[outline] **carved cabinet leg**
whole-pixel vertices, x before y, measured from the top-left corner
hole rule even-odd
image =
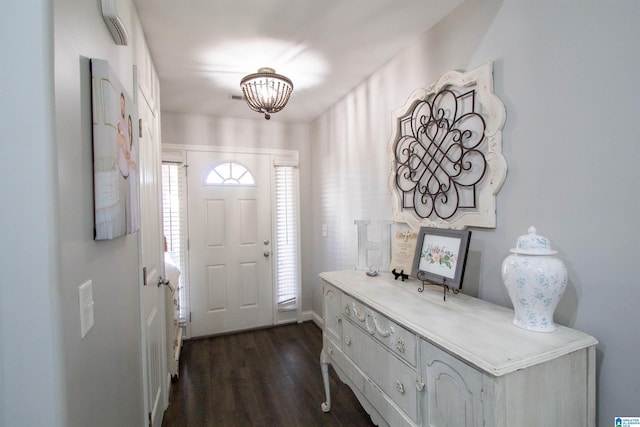
[[[325,352],[323,347],[320,357],[321,369],[323,380],[326,399],[321,405],[322,412],[329,412],[331,408],[330,389],[328,370],[329,359]]]

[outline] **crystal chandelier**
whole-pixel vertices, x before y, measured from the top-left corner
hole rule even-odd
[[[265,119],[269,120],[272,113],[276,113],[284,108],[288,101],[293,88],[293,84],[289,78],[275,73],[275,70],[271,68],[260,68],[257,73],[251,74],[246,76],[241,80],[240,85],[244,96],[250,108],[255,111],[264,114]]]

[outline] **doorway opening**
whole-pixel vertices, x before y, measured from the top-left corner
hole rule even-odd
[[[267,233],[261,233],[256,245],[262,262],[266,261],[273,266],[257,275],[263,283],[267,277],[272,277],[271,298],[262,305],[270,311],[268,324],[277,325],[301,320],[300,248],[299,189],[298,152],[260,150],[256,152],[245,150],[239,151],[196,146],[189,148],[167,146],[163,153],[163,226],[169,253],[181,270],[179,289],[180,309],[179,319],[183,327],[185,338],[218,333],[215,329],[202,331],[194,326],[203,313],[213,315],[228,310],[230,287],[222,291],[220,283],[230,281],[228,274],[222,275],[220,265],[226,261],[218,257],[206,260],[199,260],[200,245],[210,251],[222,243],[229,253],[227,243],[218,242],[214,237],[230,233],[231,228],[222,225],[229,217],[242,219],[248,211],[250,197],[243,195],[239,204],[245,208],[235,214],[225,213],[220,207],[232,204],[219,202],[221,195],[199,194],[200,192],[226,188],[230,191],[255,188],[261,184],[271,188],[268,204],[258,211],[266,219]],[[239,283],[247,289],[248,266],[252,264],[244,261]],[[220,319],[216,319],[217,324],[225,324],[230,317],[225,313]],[[254,228],[244,225],[239,230],[244,235]],[[210,211],[209,217],[201,218],[191,216]],[[245,292],[241,296],[246,303],[252,294]],[[260,161],[262,166],[249,162],[249,158]],[[206,299],[207,305],[204,309],[200,306]],[[208,242],[199,242],[204,236]],[[208,231],[201,227],[207,223]],[[271,251],[270,257],[262,254]],[[264,170],[265,174],[261,176],[259,170]]]

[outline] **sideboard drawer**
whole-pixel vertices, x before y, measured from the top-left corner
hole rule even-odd
[[[417,344],[416,335],[356,300],[348,295],[343,295],[343,299],[344,309],[343,313],[344,317],[349,318],[353,323],[366,332],[377,339],[399,357],[403,359],[413,366],[416,367],[416,352]]]
[[[343,323],[343,351],[373,382],[379,388],[414,422],[418,420],[417,407],[417,375],[415,370],[382,346],[379,341],[372,339],[370,335],[349,321]],[[377,409],[383,412],[388,412],[381,408]]]

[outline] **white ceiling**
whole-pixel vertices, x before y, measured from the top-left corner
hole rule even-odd
[[[243,100],[231,100],[230,95],[241,95],[239,81],[244,75],[256,72],[259,67],[270,67],[293,80],[294,91],[285,109],[273,115],[272,120],[307,122],[313,120],[456,7],[463,0],[134,0],[160,80],[162,111],[207,114],[222,116],[260,118],[261,114],[251,111]]]

